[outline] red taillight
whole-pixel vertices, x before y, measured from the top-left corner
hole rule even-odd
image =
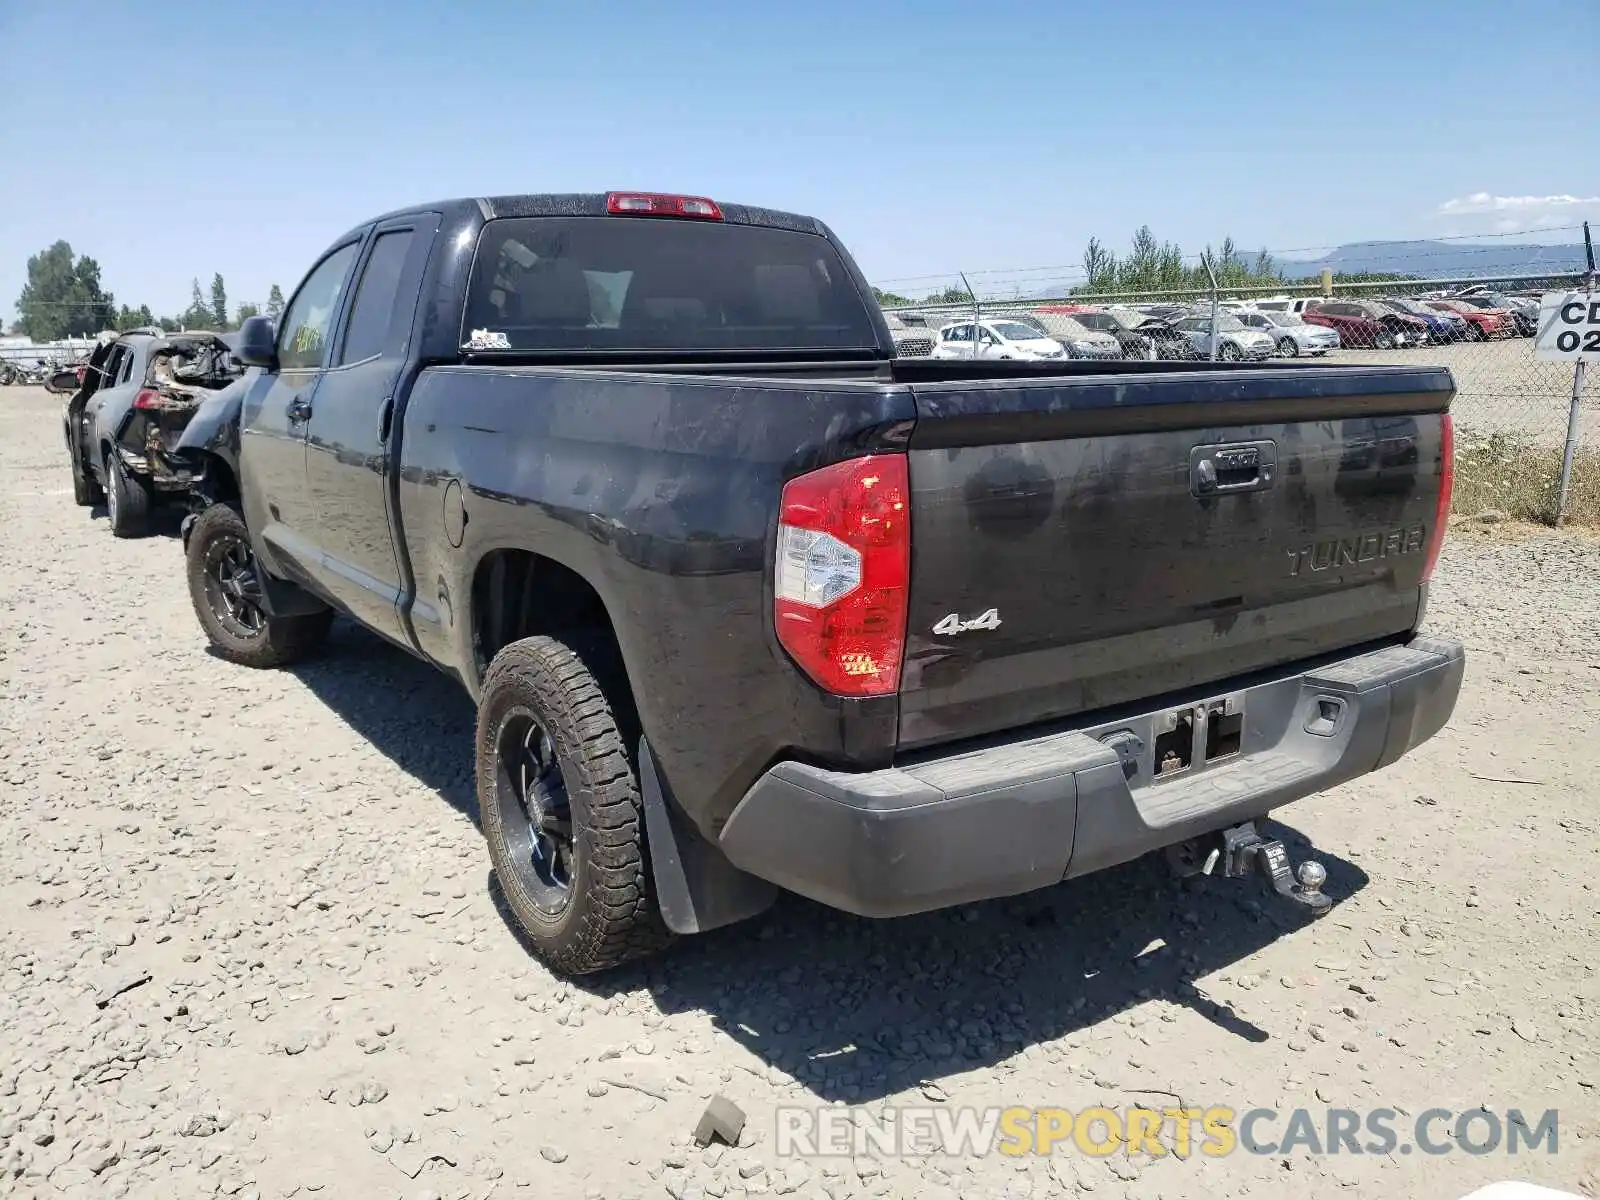
[[[152,389],[142,389],[135,396],[132,407],[141,410],[152,410],[160,408],[160,393]]]
[[[1454,466],[1453,425],[1451,414],[1447,412],[1441,416],[1441,463],[1438,498],[1434,524],[1429,533],[1426,556],[1423,567],[1422,580],[1425,584],[1430,581],[1437,563],[1445,537],[1452,501]]]
[[[776,557],[774,618],[779,641],[811,679],[831,693],[855,697],[891,694],[897,691],[906,637],[910,548],[910,511],[907,460],[904,455],[877,455],[840,462],[789,481],[782,493]]]
[[[612,215],[662,216],[720,221],[724,219],[722,211],[717,203],[708,198],[666,194],[623,192],[612,192],[607,195],[607,212]]]

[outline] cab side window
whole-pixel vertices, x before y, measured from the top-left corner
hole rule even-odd
[[[334,323],[345,292],[350,272],[359,244],[352,242],[336,250],[322,261],[305,280],[288,309],[279,332],[279,362],[281,370],[317,369],[326,364]]]

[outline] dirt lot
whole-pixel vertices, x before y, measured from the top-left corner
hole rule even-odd
[[[472,816],[471,705],[457,687],[356,629],[338,626],[327,656],[288,673],[254,674],[208,655],[188,606],[176,538],[113,541],[101,514],[73,508],[55,398],[0,389],[0,612],[4,676],[0,766],[0,1194],[159,1197],[820,1196],[1025,1197],[1405,1196],[1441,1200],[1510,1176],[1595,1192],[1600,1171],[1600,892],[1600,541],[1497,526],[1462,529],[1447,548],[1430,623],[1470,645],[1467,688],[1451,727],[1396,768],[1278,814],[1322,852],[1339,905],[1324,921],[1305,926],[1249,883],[1178,883],[1147,862],[1026,898],[889,923],[860,922],[793,899],[754,924],[687,943],[655,963],[581,986],[558,982],[525,953],[500,916]],[[781,1160],[775,1150],[778,1105],[1176,1105],[1194,1106],[1423,1109],[1560,1110],[1558,1154],[1195,1155],[1092,1158],[1065,1148],[1048,1158]],[[720,1090],[750,1113],[741,1147],[696,1150],[687,1137],[708,1096]]]

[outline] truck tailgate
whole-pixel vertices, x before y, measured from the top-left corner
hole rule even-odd
[[[1402,634],[1418,625],[1425,596],[1425,566],[1442,523],[1441,500],[1453,382],[1444,369],[1331,367],[914,384],[918,420],[910,442],[912,556],[907,648],[901,691],[899,746],[907,750],[1155,697]]]

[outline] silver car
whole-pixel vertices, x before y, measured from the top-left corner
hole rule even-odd
[[[1070,357],[1076,359],[1107,360],[1120,359],[1124,356],[1120,342],[1112,334],[1090,329],[1070,316],[1051,313],[1034,313],[1021,318],[1042,329],[1047,335],[1063,345]]]
[[[1247,328],[1234,313],[1218,312],[1216,319],[1218,349],[1215,358],[1224,361],[1260,361],[1273,357],[1278,350],[1274,339],[1263,332]],[[1175,322],[1175,328],[1186,337],[1203,359],[1211,357],[1211,318],[1209,314],[1183,317]]]
[[[1278,357],[1288,357],[1322,355],[1340,347],[1341,342],[1338,332],[1334,329],[1305,322],[1299,314],[1290,312],[1242,310],[1234,314],[1246,327],[1273,337]]]

